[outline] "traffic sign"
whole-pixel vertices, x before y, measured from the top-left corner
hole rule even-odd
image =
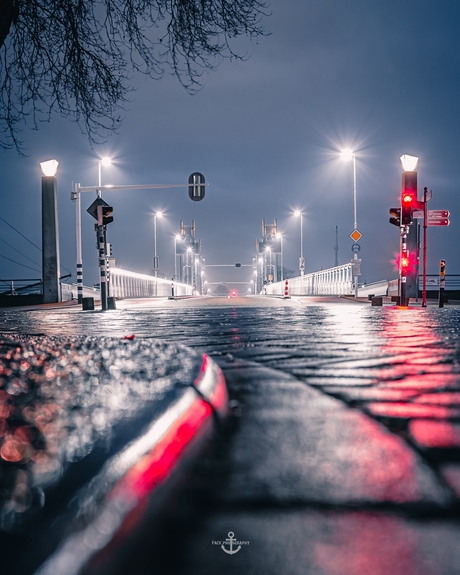
[[[354,243],[351,247],[352,252],[357,253],[360,251],[360,245],[356,243]]]
[[[450,214],[451,213],[447,210],[428,210],[428,218],[431,219],[445,219],[449,218]]]
[[[446,218],[444,219],[437,219],[431,220],[429,217],[428,220],[427,225],[430,226],[447,226],[450,224],[450,220]]]
[[[446,226],[450,224],[449,217],[451,213],[447,210],[427,210],[427,226]],[[413,218],[423,218],[424,216],[423,210],[413,210]]]
[[[450,214],[449,210],[428,210],[428,217],[427,226],[446,226],[450,224],[449,218]]]
[[[349,237],[356,242],[358,242],[362,237],[362,235],[356,228],[350,235]]]

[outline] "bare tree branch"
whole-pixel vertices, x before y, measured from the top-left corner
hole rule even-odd
[[[39,122],[49,121],[55,112],[78,123],[92,144],[99,143],[119,127],[130,90],[130,81],[133,73],[140,72],[159,80],[167,70],[175,74],[184,87],[192,92],[200,87],[200,77],[204,70],[215,68],[223,57],[244,59],[245,55],[238,54],[231,48],[231,39],[243,35],[254,37],[266,34],[261,22],[267,12],[267,4],[262,0],[0,0],[0,148],[22,150],[19,134],[24,127],[38,128]]]

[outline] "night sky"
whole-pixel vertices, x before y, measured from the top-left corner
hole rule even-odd
[[[134,88],[121,131],[93,149],[75,124],[56,116],[37,131],[25,130],[22,135],[28,157],[21,157],[14,151],[0,151],[0,254],[23,265],[0,258],[0,278],[40,278],[41,253],[5,223],[4,219],[39,247],[41,243],[40,161],[55,158],[61,163],[57,173],[62,274],[75,270],[75,207],[69,196],[73,182],[96,186],[99,157],[110,156],[115,164],[103,169],[103,184],[185,184],[193,171],[203,172],[209,185],[203,202],[191,202],[185,190],[107,192],[102,197],[114,207],[114,222],[107,228],[118,266],[147,274],[153,270],[153,211],[162,209],[166,216],[158,222],[159,271],[170,278],[174,272],[173,244],[181,219],[188,226],[194,218],[207,264],[251,264],[263,217],[269,224],[276,218],[283,237],[284,265],[297,271],[300,248],[300,220],[292,215],[295,208],[303,211],[304,251],[307,273],[334,266],[335,228],[339,229],[339,264],[352,259],[350,234],[353,229],[353,165],[340,159],[341,148],[353,148],[357,160],[357,218],[363,264],[361,282],[397,278],[394,262],[399,243],[399,230],[388,223],[389,207],[398,206],[402,171],[399,156],[404,153],[419,156],[419,198],[425,185],[434,192],[428,209],[450,209],[451,226],[428,229],[428,274],[438,273],[440,257],[446,259],[447,274],[460,273],[458,262],[460,189],[458,178],[460,150],[460,3],[455,0],[385,0],[273,0],[265,26],[272,34],[257,41],[237,40],[233,48],[250,56],[246,61],[223,61],[217,70],[203,74],[203,89],[192,97],[172,75],[157,81],[134,75]],[[82,194],[84,284],[98,281],[94,220],[85,212],[96,194]],[[245,281],[253,276],[250,267],[207,269],[208,281]]]

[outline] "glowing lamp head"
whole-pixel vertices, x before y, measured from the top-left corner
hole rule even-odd
[[[160,217],[160,219],[163,215],[163,212],[161,211],[157,211],[156,213],[155,211],[155,216]]]
[[[111,158],[107,157],[103,157],[100,162],[105,167],[111,166],[112,162]]]
[[[403,154],[400,158],[402,165],[403,169],[405,172],[410,171],[416,171],[419,157],[411,156],[412,155]]]
[[[353,151],[351,149],[347,148],[343,150],[342,149],[341,156],[342,160],[348,161],[353,159],[354,155]]]
[[[41,162],[40,165],[43,176],[48,177],[54,177],[56,174],[59,163],[57,160],[53,159],[43,162]]]
[[[295,210],[294,213],[295,216],[297,217],[301,215],[301,211],[299,210]]]

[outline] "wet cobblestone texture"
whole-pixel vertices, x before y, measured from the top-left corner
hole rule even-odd
[[[67,311],[41,312],[0,312],[0,332],[57,335],[84,334],[120,336],[135,333],[137,337],[184,343],[195,350],[209,353],[222,366],[228,383],[234,416],[228,433],[221,439],[216,456],[201,463],[191,493],[196,513],[166,527],[161,556],[161,572],[194,575],[214,574],[359,575],[448,575],[460,573],[460,308],[398,309],[390,307],[377,308],[357,303],[322,303],[316,300],[259,301],[248,297],[220,305],[174,302],[104,313]],[[156,573],[158,554],[140,556],[133,564],[133,574]],[[236,542],[243,541],[237,553],[229,554],[231,532]]]

